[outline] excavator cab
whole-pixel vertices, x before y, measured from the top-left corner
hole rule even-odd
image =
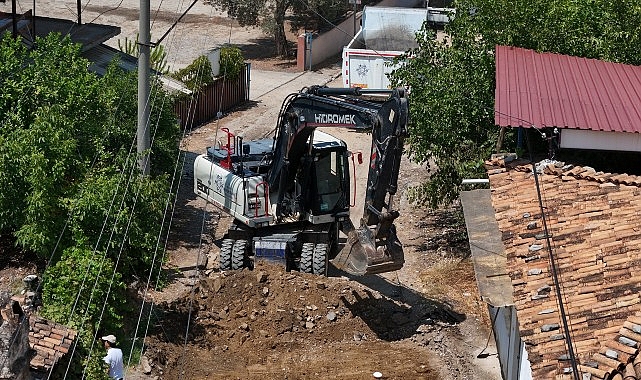
[[[321,151],[314,156],[312,168],[310,172],[314,186],[311,187],[311,210],[313,215],[317,215],[333,214],[337,212],[349,210],[349,179],[347,155],[346,149],[335,150]]]

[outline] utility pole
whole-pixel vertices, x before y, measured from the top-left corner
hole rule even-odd
[[[362,4],[361,3],[361,0],[349,0],[349,4],[353,4],[353,35],[356,36],[358,30],[357,29],[357,15],[358,5]]]
[[[150,135],[149,128],[150,110],[149,106],[150,92],[150,86],[149,82],[150,72],[150,0],[140,0],[139,31],[139,40],[138,45],[139,49],[138,64],[138,115],[137,138],[137,151],[140,155],[139,162],[140,169],[143,176],[149,175],[150,169],[149,155],[148,151],[150,147]]]
[[[18,34],[17,31],[17,18],[16,11],[17,13],[16,4],[16,0],[12,0],[12,35],[14,39],[16,39]]]

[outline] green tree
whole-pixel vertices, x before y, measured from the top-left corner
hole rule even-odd
[[[169,191],[168,172],[173,172],[177,159],[179,130],[169,96],[154,82],[150,100],[151,176],[139,176],[136,151],[137,107],[136,73],[123,73],[114,61],[102,78],[86,70],[90,63],[79,55],[79,46],[55,34],[37,40],[37,49],[30,50],[6,33],[0,40],[0,233],[14,235],[18,244],[26,251],[52,260],[44,274],[43,291],[43,314],[58,322],[71,324],[80,334],[72,377],[79,378],[77,370],[88,363],[90,379],[102,379],[99,363],[86,359],[97,352],[93,338],[97,330],[120,328],[124,304],[124,282],[149,276],[153,270],[151,265]]]
[[[295,0],[205,0],[205,3],[209,4],[221,10],[226,11],[229,16],[237,20],[241,26],[259,26],[267,33],[273,37],[276,47],[276,54],[280,56],[287,56],[289,53],[289,48],[285,32],[285,21],[286,13],[291,7]]]
[[[244,58],[241,51],[239,47],[233,46],[225,46],[221,48],[219,61],[220,65],[220,71],[219,76],[223,76],[229,79],[234,79],[238,77],[242,71],[244,67],[245,63]]]
[[[460,179],[486,176],[482,162],[489,157],[498,136],[498,130],[494,123],[495,62],[494,49],[496,45],[506,45],[551,52],[632,64],[641,64],[641,52],[638,48],[641,36],[641,7],[635,2],[629,0],[617,2],[606,0],[579,1],[573,0],[546,1],[474,0],[455,1],[456,17],[445,29],[446,39],[436,39],[436,34],[425,26],[417,35],[419,47],[408,52],[399,60],[405,64],[389,76],[394,85],[403,85],[411,87],[409,155],[415,160],[427,164],[431,174],[429,181],[415,190],[416,199],[432,206],[452,202],[462,188]]]
[[[286,57],[291,54],[286,35],[285,25],[289,20],[291,32],[296,32],[301,29],[309,31],[322,31],[333,27],[332,23],[337,23],[345,17],[347,11],[351,9],[347,1],[340,0],[205,0],[206,3],[226,12],[231,17],[237,20],[241,26],[259,26],[269,35],[273,37],[275,43],[276,55]]]
[[[192,91],[197,92],[203,87],[213,83],[214,79],[210,62],[208,58],[204,55],[198,57],[188,66],[172,74],[173,77],[182,82]]]
[[[93,170],[104,170],[125,175],[126,162],[135,161],[132,150],[137,120],[135,75],[122,73],[114,64],[101,79],[87,71],[88,62],[78,54],[78,47],[56,35],[39,41],[37,50],[28,51],[8,37],[2,39],[0,67],[9,69],[1,79],[0,114],[3,118],[0,127],[0,231],[14,233],[20,246],[46,257],[52,251],[68,218],[68,204],[82,194],[81,189]],[[155,147],[151,150],[153,180],[166,181],[158,175],[172,170],[177,153],[178,130],[169,99],[154,85],[153,103],[150,121]],[[93,190],[106,194],[114,194],[115,187],[106,187]],[[133,181],[139,184],[149,180],[134,176]],[[62,245],[71,244],[70,235],[66,234]],[[159,199],[144,201],[163,202]],[[21,69],[9,71],[13,66]],[[145,207],[142,202],[137,207]]]
[[[291,24],[291,31],[304,30],[308,32],[313,32],[322,33],[329,30],[347,18],[351,18],[354,10],[355,6],[347,0],[300,0],[293,3],[291,16],[287,16]],[[377,1],[371,0],[362,0],[361,4],[356,6],[357,10],[362,10],[364,6],[375,5]],[[352,33],[352,28],[349,28],[348,33]]]
[[[64,211],[60,200],[71,195],[75,190],[75,186],[82,177],[97,147],[93,136],[100,135],[102,120],[100,101],[94,101],[101,96],[99,82],[95,76],[87,71],[88,63],[77,54],[78,47],[57,37],[52,37],[39,41],[39,49],[30,51],[19,46],[5,35],[0,48],[3,58],[8,58],[8,65],[0,61],[0,67],[20,67],[1,76],[2,100],[0,104],[2,119],[0,126],[0,230],[13,232],[22,246],[43,255],[51,250],[64,223]]]
[[[44,307],[41,313],[44,317],[61,322],[78,331],[78,342],[71,358],[70,375],[74,378],[81,378],[88,355],[98,331],[119,331],[121,327],[122,315],[126,314],[125,293],[125,286],[121,279],[120,274],[116,271],[114,262],[104,254],[86,247],[66,249],[62,255],[61,260],[49,268],[44,279],[43,294],[43,301]],[[101,379],[104,372],[93,369],[91,379]],[[93,357],[99,355],[100,346],[94,343]],[[104,281],[105,277],[114,281]]]

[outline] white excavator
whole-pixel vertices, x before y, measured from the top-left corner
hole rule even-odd
[[[331,88],[313,85],[288,96],[281,107],[273,138],[246,142],[223,127],[227,138],[197,157],[194,164],[194,188],[197,195],[219,206],[235,219],[222,240],[219,262],[220,270],[234,270],[253,266],[254,261],[261,258],[282,261],[288,270],[326,275],[329,263],[355,276],[400,270],[404,262],[402,244],[397,238],[394,221],[400,214],[393,208],[404,141],[407,135],[408,102],[403,89],[381,90],[354,88]],[[325,127],[342,127],[364,130],[371,135],[371,150],[363,216],[357,229],[350,220],[350,160],[363,157],[349,151],[344,142],[320,130]],[[340,231],[348,237],[344,245],[339,251]],[[383,96],[384,101],[372,101],[377,96]]]

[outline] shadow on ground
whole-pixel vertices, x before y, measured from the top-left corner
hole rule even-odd
[[[202,231],[211,229],[211,223],[214,223],[217,218],[212,218],[212,213],[216,212],[212,206],[206,207],[205,203],[197,202],[198,198],[194,192],[193,167],[197,153],[186,151],[182,151],[182,161],[178,164],[182,166],[180,182],[177,191],[177,198],[174,207],[175,212],[172,217],[168,245],[168,249],[174,250],[180,247],[189,249],[201,247],[202,241]]]
[[[247,60],[259,60],[276,58],[283,59],[276,55],[276,45],[273,38],[264,37],[264,38],[249,39],[248,43],[235,45],[240,48],[244,58]],[[296,43],[292,42],[288,42],[288,55],[293,61],[293,65],[296,66]],[[289,64],[289,60],[282,63],[285,65]]]
[[[390,341],[402,340],[413,336],[424,325],[452,326],[462,322],[466,319],[465,314],[458,313],[452,306],[445,303],[427,298],[423,295],[403,285],[393,283],[383,277],[377,275],[361,276],[352,276],[337,270],[331,274],[345,276],[359,283],[373,291],[366,290],[364,295],[354,294],[350,297],[342,297],[343,304],[356,316],[362,319],[377,335],[379,339]],[[385,297],[376,296],[375,292],[379,293]]]

